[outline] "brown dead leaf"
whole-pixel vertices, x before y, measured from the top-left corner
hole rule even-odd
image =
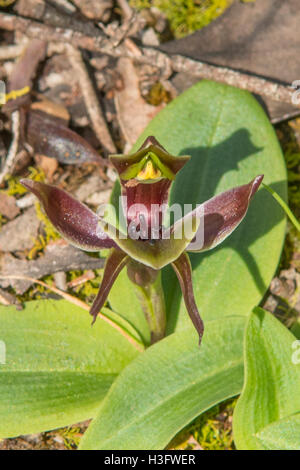
[[[36,102],[31,105],[31,109],[36,110],[38,110],[55,117],[61,119],[61,120],[66,122],[66,126],[67,125],[70,119],[70,115],[66,107],[61,104],[55,102],[48,99],[44,96],[40,94],[37,96],[42,100]]]
[[[36,154],[34,158],[37,165],[44,173],[49,183],[52,183],[54,174],[58,168],[58,161],[54,158],[45,156],[45,155]]]
[[[123,79],[123,90],[115,90],[115,103],[118,121],[124,136],[128,144],[133,145],[136,141],[138,137],[152,119],[164,106],[164,103],[157,107],[149,104],[141,97],[139,86],[139,77],[131,59],[127,58],[120,58],[118,62],[117,69]]]
[[[78,286],[86,282],[95,278],[95,273],[91,270],[87,270],[84,274],[76,278],[69,282],[68,282],[67,286],[70,288],[73,288]]]

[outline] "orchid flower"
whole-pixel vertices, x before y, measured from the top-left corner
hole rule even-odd
[[[90,311],[94,321],[106,301],[112,286],[121,270],[126,266],[129,278],[135,285],[150,327],[153,343],[165,335],[165,319],[163,293],[160,282],[160,270],[170,263],[178,278],[188,313],[198,333],[200,342],[205,329],[195,301],[192,282],[192,272],[188,252],[200,252],[212,249],[228,237],[237,227],[246,215],[251,200],[261,183],[263,176],[257,176],[249,183],[224,192],[201,204],[168,227],[164,226],[164,217],[167,205],[169,189],[177,174],[190,158],[189,156],[171,156],[152,136],[147,138],[139,150],[135,153],[128,155],[112,155],[109,160],[118,172],[122,190],[123,214],[126,221],[126,231],[98,215],[60,188],[28,179],[21,180],[22,184],[36,195],[42,204],[47,215],[58,232],[70,243],[86,251],[97,251],[108,248],[110,249],[104,268],[102,283]]]

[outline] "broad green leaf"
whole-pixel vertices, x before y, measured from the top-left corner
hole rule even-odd
[[[273,424],[279,438],[279,429],[284,429],[285,424],[280,424],[280,420],[286,419],[293,414],[300,413],[300,361],[293,360],[295,336],[273,316],[269,313],[260,308],[255,308],[249,319],[245,335],[244,353],[245,367],[245,381],[243,390],[234,412],[233,425],[235,443],[238,449],[248,449],[252,450],[268,448],[270,434],[266,427]],[[298,424],[298,438],[295,434],[300,446],[299,421]],[[264,445],[263,435],[267,435],[267,441]]]
[[[207,322],[202,344],[199,349],[196,332],[190,327],[173,334],[152,346],[130,364],[122,372],[114,383],[99,409],[97,416],[88,429],[81,444],[82,449],[163,449],[176,433],[202,412],[216,404],[239,393],[242,387],[243,377],[242,341],[245,318],[235,316]]]
[[[300,450],[300,413],[298,413],[270,424],[256,434],[256,436],[266,450]]]
[[[148,135],[154,135],[167,150],[174,155],[191,155],[192,158],[178,174],[171,192],[170,203],[191,204],[201,203],[213,196],[227,189],[250,182],[256,175],[265,174],[264,181],[286,200],[286,168],[280,147],[274,130],[261,106],[250,93],[218,83],[201,81],[174,100],[154,118],[140,137],[133,150],[137,149]],[[209,252],[190,255],[194,271],[194,284],[196,300],[201,314],[205,320],[234,314],[239,315],[247,315],[263,296],[274,274],[279,260],[285,233],[285,217],[282,210],[267,191],[260,189],[254,198],[245,219],[233,234],[217,248]],[[164,279],[169,319],[168,331],[171,332],[190,321],[184,307],[176,277],[170,268],[165,268]],[[116,201],[117,187],[112,198]]]
[[[137,351],[119,332],[100,319],[91,328],[91,318],[86,311],[65,301],[41,300],[26,303],[24,310],[19,311],[14,307],[0,307],[0,340],[6,344],[6,364],[0,364],[0,437],[10,437],[22,434],[39,432],[70,424],[93,417],[101,401],[117,376],[124,367],[138,355]]]
[[[150,334],[149,327],[139,301],[135,293],[135,285],[128,280],[126,269],[124,269],[120,274],[114,284],[109,295],[109,302],[113,310],[125,318],[134,325],[135,329],[139,332],[145,344],[150,344]]]

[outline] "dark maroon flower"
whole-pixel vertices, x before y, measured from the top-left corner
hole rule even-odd
[[[163,227],[163,217],[167,203],[170,186],[177,173],[191,157],[185,156],[172,156],[152,137],[148,137],[142,146],[136,153],[129,155],[114,155],[109,158],[119,174],[122,191],[123,209],[127,225],[126,230],[98,216],[63,190],[56,187],[26,179],[20,182],[39,198],[50,220],[61,235],[74,245],[88,251],[98,251],[104,248],[111,248],[105,264],[103,279],[97,296],[90,311],[95,320],[106,300],[112,285],[124,266],[128,265],[131,279],[138,285],[143,285],[148,288],[155,278],[155,274],[167,264],[171,264],[179,280],[187,310],[201,340],[203,333],[203,324],[194,299],[191,268],[187,252],[199,252],[209,250],[215,247],[234,231],[246,215],[250,202],[264,176],[258,176],[249,183],[224,192],[201,204],[197,208],[178,220],[170,227]]]

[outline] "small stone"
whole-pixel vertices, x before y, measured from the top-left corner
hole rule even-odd
[[[153,28],[149,28],[143,33],[142,37],[142,41],[145,46],[153,46],[151,47],[159,46],[160,43],[156,33],[155,32]]]
[[[99,206],[101,204],[106,204],[110,201],[109,200],[111,193],[111,189],[106,190],[97,192],[96,192],[90,195],[86,200],[87,203],[95,206]]]
[[[29,250],[34,246],[35,241],[37,237],[39,227],[41,222],[37,217],[36,212],[34,207],[31,207],[22,214],[17,217],[3,226],[0,233],[0,250],[4,252],[9,252]]]
[[[98,191],[102,189],[103,185],[102,181],[97,174],[94,174],[90,176],[79,186],[75,193],[75,198],[81,201],[86,201],[89,196]]]
[[[14,219],[20,213],[20,209],[18,207],[16,203],[16,199],[12,196],[10,196],[4,193],[0,193],[0,214],[3,215],[10,220]]]
[[[112,0],[103,0],[99,1],[89,0],[73,0],[73,2],[81,11],[83,15],[90,19],[95,20],[99,20],[106,21],[109,19],[111,11],[113,4]]]

